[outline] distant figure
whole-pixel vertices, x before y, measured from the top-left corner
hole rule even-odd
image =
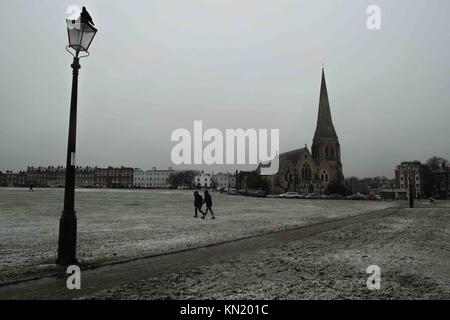
[[[208,191],[209,190],[205,190],[204,195],[204,199],[203,203],[205,203],[207,208],[205,212],[202,217],[203,220],[209,211],[211,212],[212,218],[210,219],[215,219],[214,212],[213,214],[212,207],[212,200],[211,196]]]
[[[30,183],[29,187],[29,191],[32,192],[33,192],[33,183]]]
[[[434,202],[434,198],[432,197],[429,198],[431,204],[432,203]]]
[[[199,210],[201,214],[202,212],[202,215],[206,215],[205,214],[201,209],[201,208],[203,204],[203,199],[201,195],[200,195],[198,191],[195,191],[194,194],[194,203],[195,213],[194,217],[198,217],[198,212]]]
[[[94,26],[94,24],[92,18],[84,6],[83,5],[82,11],[80,17],[81,15],[81,23],[88,23]]]

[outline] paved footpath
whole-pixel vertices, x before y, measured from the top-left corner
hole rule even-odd
[[[389,208],[358,215],[319,223],[288,230],[269,233],[217,244],[139,259],[127,262],[108,265],[93,269],[81,270],[81,290],[68,290],[66,286],[67,275],[63,269],[60,276],[45,277],[40,279],[27,281],[0,287],[0,299],[73,299],[97,292],[101,290],[108,289],[124,284],[133,282],[170,273],[177,272],[215,263],[223,262],[242,254],[252,252],[264,248],[272,248],[284,245],[288,242],[302,239],[309,236],[355,223],[363,222],[369,219],[381,218],[400,210],[396,208]]]

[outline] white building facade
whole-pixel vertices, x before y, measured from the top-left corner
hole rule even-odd
[[[426,166],[419,161],[415,160],[416,161],[406,161],[401,163],[400,165],[396,166],[395,173],[396,187],[404,190],[408,190],[407,194],[409,195],[409,189],[411,185],[413,195],[417,198],[424,197],[425,193],[425,176]]]
[[[202,173],[197,175],[194,177],[193,186],[195,187],[199,187],[210,188],[212,184],[212,176],[213,175],[202,172]]]
[[[229,173],[220,173],[220,172],[214,175],[213,176],[214,186],[219,189],[224,189],[235,188],[236,186],[236,176]]]
[[[161,189],[170,188],[169,176],[175,172],[171,167],[166,170],[158,170],[155,166],[152,170],[148,170],[134,169],[134,175],[133,180],[135,188],[159,188]]]

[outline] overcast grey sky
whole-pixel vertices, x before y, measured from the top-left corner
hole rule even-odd
[[[188,0],[119,1],[3,0],[0,4],[0,170],[19,170],[30,166],[65,165],[71,79],[71,57],[65,50],[67,39],[65,20],[68,5],[86,5],[99,31],[91,49],[91,57],[81,60],[78,115],[77,165],[127,165],[146,169],[155,166],[162,168],[171,166],[170,151],[175,144],[169,140],[175,128],[193,129],[193,120],[203,120],[204,128],[279,128],[281,152],[311,144],[316,122],[320,85],[321,65],[324,61],[332,115],[341,146],[344,175],[367,176],[384,175],[393,177],[393,167],[402,160],[425,160],[434,154],[450,158],[450,40],[450,0],[418,1],[345,0],[311,1],[287,0]],[[368,31],[366,8],[374,3],[381,8],[382,30]]]

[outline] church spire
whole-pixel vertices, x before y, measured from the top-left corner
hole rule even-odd
[[[319,109],[318,113],[317,124],[314,139],[323,138],[337,138],[337,137],[332,121],[331,113],[329,103],[326,84],[324,71],[324,67],[322,65],[322,75],[320,95],[319,104]]]

